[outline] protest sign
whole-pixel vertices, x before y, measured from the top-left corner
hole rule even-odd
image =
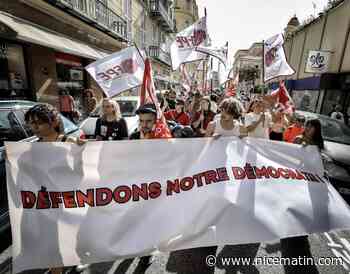
[[[6,143],[8,192],[13,240],[12,252],[15,273],[27,269],[100,262],[161,252],[205,246],[262,242],[293,236],[350,228],[350,210],[344,201],[323,175],[323,168],[318,149],[313,146],[305,147],[259,139],[222,137],[218,141],[210,138],[191,139],[140,140],[113,142],[92,142],[82,146],[66,143]]]

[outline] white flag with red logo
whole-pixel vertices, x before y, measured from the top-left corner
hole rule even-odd
[[[138,50],[134,47],[129,47],[90,64],[85,68],[92,77],[98,84],[105,93],[107,97],[113,97],[126,90],[134,88],[142,84],[144,69],[144,61]]]
[[[208,37],[207,28],[206,17],[203,17],[198,21],[177,34],[175,39],[171,46],[171,55],[173,71],[179,68],[180,64],[205,59],[207,55],[200,52],[196,51],[196,47],[205,45]]]
[[[295,72],[287,62],[283,46],[284,42],[283,34],[278,34],[264,41],[264,81],[270,80],[279,76],[286,76],[294,74]]]
[[[160,107],[160,105],[156,96],[154,84],[152,76],[152,71],[151,64],[148,58],[145,61],[145,67],[140,97],[141,105],[143,105],[147,103],[151,103],[155,105],[157,110],[157,120],[151,136],[152,139],[168,138],[172,138],[171,133],[167,125],[163,112]]]

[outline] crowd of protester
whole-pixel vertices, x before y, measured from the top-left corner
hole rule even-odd
[[[197,92],[186,94],[182,93],[178,94],[172,90],[157,93],[158,100],[172,134],[173,138],[189,138],[231,136],[235,136],[240,138],[249,137],[269,139],[278,141],[308,145],[316,145],[321,151],[323,147],[323,141],[320,121],[316,119],[305,121],[304,117],[294,114],[286,114],[283,110],[268,102],[261,96],[257,96],[250,101],[246,109],[239,99],[215,93],[210,96],[203,96]],[[95,141],[114,141],[130,139],[134,140],[151,138],[157,119],[157,107],[153,104],[145,104],[137,109],[136,113],[139,117],[139,126],[136,132],[128,132],[127,124],[122,116],[118,103],[114,100],[106,98],[102,100],[102,110],[101,117],[96,120]],[[26,114],[25,121],[40,141],[49,142],[72,142],[82,146],[86,141],[65,136],[62,132],[62,125],[57,110],[49,104],[39,104],[30,109]],[[67,117],[73,120],[74,104],[69,95],[62,93],[60,104],[61,113]],[[97,102],[92,91],[88,90],[85,104],[86,108],[85,116],[95,110]],[[153,256],[143,256],[140,262],[146,265],[151,264]],[[283,239],[284,243],[289,241],[298,242],[307,240],[306,236],[297,238]],[[58,274],[62,272],[62,268],[53,268],[50,273]],[[80,265],[77,269],[84,270],[87,265]]]

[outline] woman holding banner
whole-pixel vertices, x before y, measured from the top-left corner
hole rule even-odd
[[[281,245],[282,257],[288,257],[293,258],[298,257],[311,258],[312,256],[307,234],[302,236],[299,236],[284,238],[280,240]],[[324,142],[321,130],[321,122],[317,119],[313,119],[307,121],[305,125],[305,129],[302,135],[295,138],[294,143],[296,144],[300,144],[304,146],[311,145],[316,145],[320,151],[324,148]],[[305,265],[297,265],[291,266],[286,265],[285,267],[286,273],[300,273],[305,271]],[[312,264],[308,266],[308,273],[318,273],[316,266]],[[324,200],[325,206],[327,209],[327,200]],[[313,197],[311,194],[310,196],[311,202]],[[319,197],[319,195],[318,198],[323,199]],[[324,198],[327,199],[327,197]]]
[[[233,98],[227,98],[222,101],[219,108],[221,111],[220,118],[210,122],[207,128],[205,137],[218,136],[234,136],[241,137],[247,135],[247,131],[245,127],[241,125],[240,120],[243,111],[243,107],[239,101]]]
[[[263,100],[261,99],[254,99],[256,100],[252,101],[245,116],[245,125],[247,129],[248,133],[248,136],[251,137],[269,139],[269,131],[271,126],[272,120],[271,114],[270,113],[265,111],[265,104]]]
[[[126,121],[122,117],[120,110],[119,104],[115,101],[109,98],[105,98],[102,103],[102,115],[96,122],[95,133],[95,137],[97,141],[119,140],[128,139],[128,131]]]
[[[82,145],[86,142],[83,140],[74,138],[63,134],[62,126],[62,122],[59,116],[59,112],[52,106],[48,104],[40,104],[36,105],[28,110],[25,115],[25,121],[32,131],[34,135],[35,135],[39,138],[39,142],[70,142]],[[48,239],[52,238],[52,231],[55,231],[57,234],[57,238],[53,240],[52,244],[46,243],[51,249],[55,246],[57,253],[54,255],[60,254],[59,246],[58,241],[58,235],[57,220],[50,220],[49,217],[45,227],[41,227],[40,230],[38,241],[44,238]],[[61,267],[50,268],[50,274],[59,274],[63,273],[63,268]],[[59,260],[59,264],[63,264],[61,257]],[[47,237],[44,237],[45,232],[49,232],[48,233]],[[26,222],[23,219],[22,222]],[[42,190],[45,191],[45,188]]]
[[[295,144],[301,144],[305,146],[308,145],[316,145],[319,149],[320,151],[324,149],[324,142],[321,130],[321,125],[320,120],[316,119],[311,119],[306,122],[304,131],[302,135],[296,137],[294,141]]]

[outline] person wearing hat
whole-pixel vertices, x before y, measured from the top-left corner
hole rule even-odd
[[[139,107],[139,108],[136,112],[136,113],[139,117],[139,130],[131,134],[129,139],[147,139],[151,138],[152,130],[153,130],[156,123],[157,116],[157,112],[156,108],[154,104],[144,104],[143,106]]]
[[[177,99],[176,102],[175,108],[176,109],[165,112],[164,115],[167,120],[170,120],[175,121],[175,122],[184,126],[186,126],[190,124],[190,119],[189,115],[185,112],[185,104],[184,100],[180,99]]]
[[[189,126],[176,125],[172,130],[172,134],[174,138],[192,138],[194,134],[194,133],[193,129]]]
[[[139,130],[131,134],[129,138],[131,140],[146,139],[150,139],[157,120],[157,113],[156,106],[153,104],[144,104],[137,109],[136,113],[139,117]],[[140,259],[140,264],[144,267],[148,267],[154,261],[155,257],[152,255],[148,256],[142,256]]]
[[[301,115],[295,114],[295,123],[294,123],[285,130],[283,134],[283,140],[286,142],[293,143],[296,137],[303,134],[304,130],[305,117]]]

